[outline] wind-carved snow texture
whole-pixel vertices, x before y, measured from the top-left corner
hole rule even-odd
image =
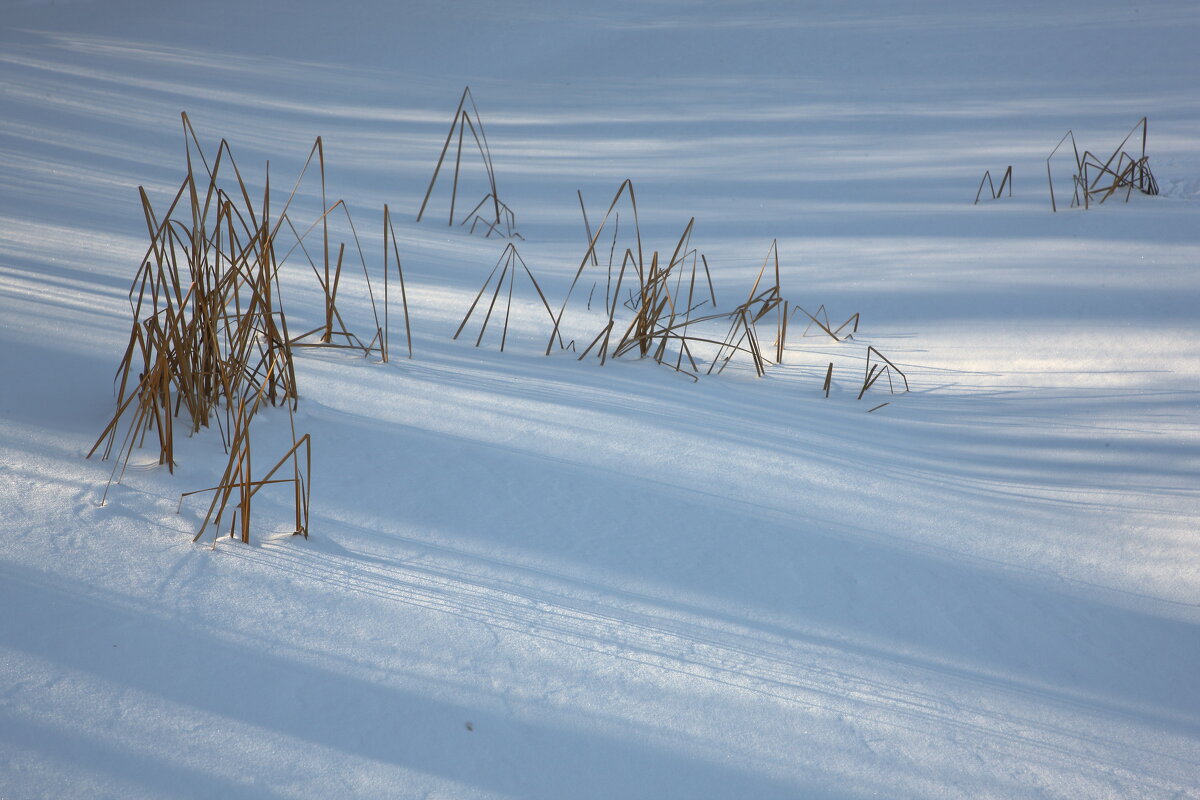
[[[1197,17],[1191,3],[1038,5],[744,4],[362,4],[337,10],[305,0],[283,7],[7,4],[0,18],[0,603],[0,797],[664,797],[1174,798],[1200,795],[1200,642],[1198,250]],[[228,138],[255,196],[289,190],[317,136],[324,142],[331,193],[346,200],[372,268],[383,263],[382,208],[389,205],[411,313],[413,359],[394,335],[390,362],[322,348],[298,354],[296,429],[313,435],[311,538],[291,537],[289,498],[264,498],[251,544],[192,545],[204,509],[178,494],[213,483],[228,459],[218,436],[177,437],[174,476],[141,450],[100,507],[109,465],[83,458],[113,412],[113,375],[129,336],[129,287],[147,246],[138,185],[158,207],[179,188],[183,109],[206,144]],[[742,301],[775,241],[783,297],[838,324],[857,311],[861,325],[848,343],[792,328],[783,360],[759,377],[746,359],[698,382],[646,359],[577,360],[578,351],[544,354],[551,327],[537,291],[518,283],[500,353],[498,330],[452,337],[509,241],[446,225],[450,184],[438,181],[425,220],[415,223],[456,102],[468,84],[486,125],[492,177],[464,158],[457,192],[464,212],[495,185],[520,219],[519,255],[556,313],[588,246],[579,197],[592,215],[630,178],[646,250],[668,255],[692,217],[691,245],[706,257],[721,307]],[[1148,117],[1148,158],[1162,194],[1051,213],[1045,158],[1066,129],[1103,151]],[[327,305],[311,275],[287,272],[280,291],[296,332],[320,327]],[[869,346],[896,363],[912,390],[892,397],[879,382],[859,400]],[[293,442],[285,409],[255,415],[255,450],[280,454]],[[353,270],[337,297],[348,326],[373,319],[364,280]],[[982,174],[1012,164],[1012,196],[972,204]],[[310,185],[294,201],[312,218],[322,199]]]

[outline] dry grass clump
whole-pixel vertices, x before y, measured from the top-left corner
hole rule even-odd
[[[564,319],[574,297],[590,282],[586,303],[588,313],[598,304],[603,310],[603,325],[585,338],[579,360],[595,355],[603,366],[611,358],[630,356],[651,359],[697,381],[700,374],[719,374],[736,358],[748,358],[757,376],[764,376],[769,365],[783,362],[790,318],[799,312],[808,320],[802,337],[815,327],[838,343],[850,339],[860,323],[856,312],[835,329],[823,305],[813,314],[783,297],[777,241],[773,242],[745,301],[730,310],[719,310],[707,259],[691,243],[696,219],[688,222],[667,259],[656,249],[648,255],[644,251],[634,184],[628,179],[622,182],[594,229],[581,191],[576,191],[588,244],[557,312],[553,311],[531,270],[510,242],[467,309],[452,338],[459,338],[490,292],[474,344],[479,347],[508,280],[500,349],[506,347],[516,275],[523,270],[547,311],[551,324],[545,355],[556,349],[576,351],[576,340],[564,335]],[[515,237],[515,216],[499,199],[490,148],[469,86],[463,91],[416,218],[423,219],[452,142],[456,142],[448,225],[455,223],[464,141],[473,143],[481,160],[490,190],[459,224],[471,221],[472,233],[482,224],[488,236],[494,232]],[[774,340],[766,347],[760,327],[772,323]],[[1011,185],[1011,166],[993,197]],[[626,240],[620,248],[623,209],[626,221]],[[713,328],[722,322],[727,326],[723,335]],[[711,354],[706,370],[702,365],[704,353]],[[882,374],[869,377],[864,391]],[[832,369],[824,387],[828,396]],[[896,368],[887,366],[889,381]]]
[[[601,236],[611,226],[612,239],[604,282],[604,309],[608,320],[581,353],[580,360],[595,351],[601,363],[631,353],[643,358],[647,357],[696,379],[700,368],[692,349],[697,343],[706,342],[722,346],[724,342],[692,333],[691,328],[703,322],[728,317],[728,313],[694,316],[697,310],[707,304],[716,302],[706,258],[691,246],[694,217],[684,228],[668,260],[655,251],[646,260],[637,213],[636,193],[630,180],[622,183],[595,231],[591,232],[580,194],[581,207],[589,234],[589,244],[557,314],[546,353],[550,354],[556,341],[563,347],[562,321],[570,300],[586,271],[601,268],[596,249]],[[616,209],[623,198],[629,203],[636,247],[626,247],[618,265],[615,258],[620,216]],[[753,349],[738,343],[727,345],[733,352]],[[588,298],[589,309],[599,283],[597,279]],[[702,270],[708,290],[707,295],[699,279]],[[623,309],[630,313],[628,321],[620,318]]]
[[[262,398],[261,392],[247,403],[247,398],[228,398],[229,405],[234,409],[234,427],[227,465],[218,486],[181,493],[179,503],[180,510],[185,497],[208,492],[214,493],[203,521],[192,540],[197,541],[203,536],[211,521],[215,532],[214,543],[221,530],[221,519],[233,504],[228,536],[240,538],[243,543],[250,543],[251,500],[263,487],[271,485],[292,484],[294,496],[295,527],[292,534],[308,537],[311,481],[311,438],[307,433],[297,439],[293,417],[288,410],[293,445],[260,479],[253,478],[250,430],[250,422]],[[290,460],[292,477],[278,479],[274,477]],[[303,449],[303,463],[299,455]]]
[[[894,363],[872,346],[868,346],[863,383],[858,395],[859,400],[874,385],[879,378],[886,375],[888,379],[889,393],[895,394],[895,386],[893,382],[893,374],[897,375],[902,379],[905,392],[910,391],[906,376]],[[872,365],[872,353],[877,358],[876,362]]]
[[[216,486],[181,494],[214,493],[196,540],[212,525],[218,532],[229,513],[231,535],[249,543],[251,501],[264,487],[290,483],[295,497],[295,533],[308,536],[312,440],[297,435],[292,421],[292,446],[259,478],[252,471],[251,422],[264,405],[287,406],[290,418],[298,400],[294,353],[301,348],[322,347],[348,349],[389,362],[390,261],[395,260],[403,308],[408,356],[412,358],[412,337],[403,271],[389,206],[383,208],[383,307],[381,320],[360,238],[345,201],[327,202],[324,141],[317,137],[285,203],[273,209],[269,171],[256,204],[225,139],[210,162],[184,112],[185,176],[165,211],[155,210],[144,188],[139,191],[150,241],[129,294],[133,320],[128,343],[116,374],[116,410],[88,455],[117,456],[106,492],[123,475],[133,451],[151,436],[157,445],[159,462],[174,472],[176,419],[192,434],[216,423],[229,460]],[[668,256],[644,252],[633,183],[625,179],[593,231],[582,196],[578,193],[588,244],[557,314],[514,244],[509,243],[484,282],[452,337],[457,340],[490,292],[474,345],[479,346],[505,292],[500,351],[505,350],[517,275],[525,274],[552,325],[546,352],[576,349],[562,334],[564,314],[586,274],[595,276],[586,302],[589,312],[603,283],[603,324],[577,358],[649,358],[697,381],[707,354],[706,374],[721,373],[735,357],[748,359],[759,377],[784,360],[790,318],[798,313],[808,319],[802,338],[815,328],[837,342],[848,341],[859,327],[857,312],[835,329],[823,304],[814,314],[783,299],[778,243],[773,241],[745,300],[730,310],[719,310],[708,260],[692,243],[695,219],[689,220]],[[423,217],[456,129],[458,137],[448,221],[454,224],[464,139],[469,131],[482,158],[490,190],[460,223],[516,238],[515,216],[498,198],[491,154],[469,86],[462,97],[417,217]],[[321,293],[321,322],[303,333],[291,334],[281,300],[280,272],[296,252],[305,259]],[[341,308],[348,244],[331,241],[331,216],[349,229],[374,319],[367,337],[352,331]],[[1145,184],[1145,158],[1134,160],[1122,152],[1097,168],[1114,179],[1105,198],[1119,186]],[[322,209],[308,224],[298,223],[291,210],[303,181],[315,165]],[[871,346],[859,399],[884,375],[895,393],[894,377],[908,381],[896,365]],[[633,245],[620,249],[620,205],[632,221]],[[1102,190],[1095,179],[1079,183],[1085,198]],[[773,328],[774,342],[765,347],[761,327]],[[829,396],[833,369],[831,361],[822,390]],[[600,258],[602,236],[609,245],[606,264]],[[1085,180],[1093,160],[1078,161]],[[276,477],[287,465],[292,477]]]
[[[470,232],[475,233],[477,228],[484,231],[487,238],[495,232],[507,238],[522,238],[516,230],[516,215],[499,197],[491,154],[479,112],[468,85],[463,91],[448,133],[417,216],[417,221],[421,222],[457,128],[457,139],[448,220],[448,226],[453,227],[462,164],[463,144],[468,130],[482,161],[489,190],[470,212],[461,220],[460,225],[471,222]]]
[[[597,227],[593,231],[581,193],[577,193],[589,242],[558,312],[551,315],[553,325],[545,353],[549,355],[557,344],[562,349],[574,349],[574,338],[564,344],[563,321],[570,301],[587,274],[607,269],[594,280],[586,302],[589,311],[602,284],[605,321],[577,358],[582,359],[594,353],[602,365],[610,358],[632,355],[653,360],[696,380],[703,374],[719,374],[737,357],[748,359],[757,376],[764,376],[769,366],[783,362],[791,317],[798,313],[808,319],[802,338],[815,328],[838,342],[848,341],[858,330],[860,315],[856,312],[835,328],[823,304],[813,314],[783,298],[778,241],[773,241],[745,300],[734,308],[719,311],[707,260],[691,243],[696,219],[688,221],[669,258],[662,258],[657,250],[645,257],[637,212],[636,195],[631,180],[623,181]],[[905,378],[896,366],[871,347],[867,355],[869,372],[859,398],[882,376]],[[626,247],[618,261],[617,233],[620,223],[619,203],[626,202],[632,220],[634,245]],[[597,253],[599,241],[610,227],[612,231],[606,269]],[[828,397],[833,373],[830,363],[823,389]],[[760,328],[768,324],[775,339],[765,339]],[[886,362],[871,370],[871,357]],[[706,369],[702,369],[703,353],[711,354]],[[708,313],[696,313],[708,305]],[[721,336],[716,325],[725,326]]]
[[[990,171],[986,169],[980,184],[973,204],[978,204],[980,198],[982,193],[985,182],[989,188],[990,195],[992,200],[999,199],[1002,195],[1007,185],[1010,198],[1012,195],[1012,167],[1010,164],[1004,172],[998,190],[994,185]]]
[[[801,307],[797,306],[793,308],[792,313],[800,312],[808,318],[809,322],[801,334],[802,337],[810,336],[809,331],[815,326],[838,343],[852,337],[853,333],[857,333],[860,319],[860,314],[856,312],[836,328],[832,327],[824,304],[821,304],[814,313],[810,313]],[[848,326],[852,326],[850,332],[841,337],[838,335]]]
[[[211,167],[199,147],[193,128],[184,113],[187,173],[165,213],[157,215],[144,189],[139,189],[150,242],[129,295],[133,317],[129,342],[117,372],[117,410],[88,455],[103,447],[102,458],[109,458],[123,417],[133,416],[118,454],[122,466],[150,431],[158,438],[159,462],[174,470],[174,418],[182,413],[191,434],[217,420],[224,443],[229,444],[233,410],[223,399],[255,395],[274,405],[296,400],[297,391],[286,317],[278,303],[278,271],[274,243],[280,220],[271,225],[269,187],[257,211],[226,141],[222,140]],[[237,193],[226,192],[221,180],[227,164]],[[193,161],[193,144],[202,170]]]
[[[403,307],[408,355],[413,352],[403,271],[389,208],[384,206],[383,320],[379,315],[369,271],[354,222],[344,200],[328,204],[323,139],[317,137],[286,201],[274,212],[268,171],[260,203],[256,205],[226,140],[222,140],[211,163],[205,155],[187,114],[183,114],[186,175],[165,212],[157,213],[144,189],[139,189],[150,242],[129,295],[133,318],[129,342],[117,372],[117,409],[88,455],[101,451],[102,460],[111,457],[123,420],[128,422],[104,496],[127,467],[132,450],[152,434],[157,442],[160,462],[173,472],[175,420],[182,415],[190,435],[216,422],[229,460],[218,486],[203,490],[216,492],[196,539],[211,522],[218,528],[236,493],[231,534],[240,529],[242,541],[249,542],[250,500],[264,486],[291,482],[295,491],[296,533],[307,537],[311,463],[309,435],[297,437],[293,423],[291,448],[261,479],[252,476],[250,422],[263,405],[287,405],[290,417],[298,398],[294,354],[301,347],[344,348],[389,360],[389,263],[394,257]],[[306,259],[322,295],[322,324],[302,333],[291,335],[281,299],[280,271],[297,250]],[[373,333],[364,339],[350,329],[338,306],[347,246],[331,242],[330,218],[337,213],[349,228],[361,267],[373,318]],[[319,175],[321,211],[308,225],[297,224],[290,210],[304,179],[314,165]],[[292,478],[273,477],[291,459]],[[291,246],[281,258],[277,253],[290,235]]]
[[[464,329],[499,269],[500,274],[496,280],[494,290],[475,343],[477,348],[482,341],[496,304],[506,280],[508,281],[507,300],[504,312],[504,320],[499,349],[503,352],[506,341],[509,324],[516,277],[518,273],[517,264],[524,271],[552,321],[554,320],[554,315],[535,277],[513,244],[509,242],[500,258],[492,269],[452,338],[457,339]]]
[[[1081,206],[1087,210],[1093,201],[1101,203],[1124,189],[1126,202],[1134,190],[1151,196],[1159,194],[1158,185],[1150,169],[1146,152],[1148,124],[1147,118],[1143,117],[1131,130],[1108,158],[1103,162],[1089,150],[1080,154],[1072,129],[1068,130],[1056,145],[1047,158],[1047,172],[1053,212],[1057,210],[1051,163],[1058,151],[1070,140],[1074,161],[1072,208]],[[1140,128],[1141,142],[1140,153],[1136,158],[1124,149]]]

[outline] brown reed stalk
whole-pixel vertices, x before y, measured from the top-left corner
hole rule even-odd
[[[903,379],[905,393],[910,390],[905,374],[891,361],[873,346],[868,346],[864,380],[857,399],[861,399],[864,395],[882,375],[886,374],[888,378],[890,394],[895,394],[895,388],[892,381],[892,373],[897,374]],[[872,353],[883,363],[871,363]]]
[[[402,265],[399,255],[397,240],[391,220],[389,206],[384,204],[384,263],[385,297],[384,305],[385,325],[384,341],[388,341],[387,330],[388,308],[387,294],[388,256],[390,243],[390,251],[395,259],[399,282],[405,326],[406,343],[409,358],[413,358],[412,336],[405,284]]]
[[[577,194],[579,201],[588,243],[592,242],[592,233],[585,206],[581,190],[577,190]],[[591,252],[592,266],[598,266],[598,261],[594,249]]]
[[[988,186],[991,199],[995,200],[1002,196],[1006,185],[1008,188],[1010,198],[1012,194],[1011,178],[1012,174],[1012,166],[1009,165],[1002,177],[999,189],[994,186],[989,170],[985,170],[984,176],[981,181],[973,204],[978,204],[985,182]]]
[[[848,325],[853,325],[852,332],[857,334],[860,317],[858,312],[854,313],[844,322],[835,329],[831,325],[825,306],[821,304],[815,312],[811,313],[798,305],[794,306],[791,313],[794,314],[798,311],[808,318],[809,322],[802,333],[802,337],[808,336],[813,325],[838,342],[843,340],[837,335]]]
[[[187,114],[183,115],[187,172],[164,215],[157,215],[144,188],[138,188],[150,242],[129,294],[133,322],[129,343],[117,372],[117,410],[89,453],[89,458],[103,445],[102,459],[110,456],[122,418],[134,409],[128,433],[120,450],[122,475],[132,451],[152,430],[159,441],[159,461],[174,471],[174,418],[185,411],[193,433],[208,425],[223,401],[222,392],[265,391],[272,403],[297,397],[283,311],[276,308],[273,238],[268,228],[270,187],[265,186],[261,217],[249,201],[250,195],[228,145],[223,139],[211,164],[204,155]],[[264,363],[283,355],[282,366],[264,376]],[[221,184],[230,170],[237,187],[232,196]],[[204,184],[195,167],[203,165]],[[239,208],[237,195],[248,205]]]
[[[1012,197],[1012,165],[1008,165],[1002,179],[999,187],[992,198],[997,199],[1002,196],[1006,187],[1008,188],[1008,196]]]
[[[1082,164],[1075,138],[1072,130],[1068,130],[1055,146],[1046,160],[1047,168],[1047,173],[1052,204],[1052,211],[1056,212],[1057,207],[1051,168],[1051,161],[1062,146],[1069,138],[1074,156],[1076,167],[1076,176],[1082,172]],[[1076,189],[1076,201],[1078,198],[1078,194]],[[1073,201],[1072,206],[1076,205]]]
[[[481,299],[499,270],[499,277],[496,281],[494,291],[475,343],[476,348],[481,344],[494,308],[505,281],[508,280],[508,296],[500,345],[500,352],[504,350],[511,312],[513,290],[518,264],[523,270],[536,292],[552,323],[554,319],[553,312],[534,275],[518,252],[516,247],[510,242],[490,272],[452,338],[456,340],[466,326]]]
[[[297,241],[281,260],[285,261],[298,248],[304,253],[324,295],[325,319],[323,325],[296,336],[290,342],[293,347],[330,347],[356,349],[367,355],[379,351],[382,360],[386,361],[386,347],[384,343],[384,325],[380,320],[369,271],[353,219],[345,202],[340,199],[327,209],[301,233],[293,225],[290,218],[286,220]],[[318,224],[325,225],[329,216],[340,209],[350,228],[364,276],[375,325],[375,332],[370,341],[366,343],[349,329],[337,306],[337,293],[341,278],[345,247],[345,243],[339,244],[338,256],[331,275],[327,264],[323,274],[313,261],[304,244],[305,240]],[[316,341],[307,341],[308,337],[320,333]],[[385,230],[385,260],[387,235]],[[385,262],[385,276],[388,267]]]
[[[573,292],[589,263],[595,261],[594,253],[597,242],[621,198],[627,195],[633,212],[634,225],[637,242],[637,254],[633,257],[632,250],[627,251],[627,262],[632,256],[633,264],[639,277],[639,284],[644,283],[642,244],[637,212],[636,197],[631,180],[627,179],[621,183],[599,225],[591,237],[586,251],[565,296],[559,311],[554,317],[554,325],[545,352],[546,356],[550,354],[556,340],[561,343],[563,339],[560,331],[562,319]],[[615,314],[615,306],[619,291],[619,287],[610,304],[610,333],[612,319]],[[607,350],[601,349],[602,362]],[[620,271],[624,272],[625,262]]]
[[[717,300],[714,289],[708,264],[705,256],[701,254],[701,260],[703,264],[708,286],[709,288],[711,302],[714,308],[717,306]]]
[[[222,477],[216,486],[180,493],[179,511],[186,496],[214,492],[203,521],[192,541],[200,540],[211,521],[215,529],[214,546],[221,529],[221,521],[233,501],[230,537],[239,532],[242,543],[250,543],[252,499],[264,486],[291,483],[294,488],[296,526],[293,533],[308,537],[311,484],[311,438],[307,433],[297,439],[292,408],[288,406],[293,445],[261,479],[253,478],[250,422],[263,398],[263,388],[252,398],[227,396],[227,401],[235,410],[230,454]],[[275,475],[291,459],[293,478],[275,479]],[[305,452],[305,463],[302,471],[298,453],[302,447]],[[276,359],[268,369],[272,373],[280,363]]]
[[[985,183],[989,186],[989,193],[994,200],[995,198],[995,190],[990,173],[990,170],[986,170],[981,181],[973,204],[977,205]]]
[[[462,94],[433,174],[419,210],[416,221],[420,222],[425,211],[456,130],[458,134],[457,139],[454,175],[451,191],[451,199],[448,226],[453,227],[459,180],[462,161],[462,146],[468,128],[482,159],[490,191],[468,216],[468,219],[491,198],[494,215],[491,220],[485,220],[490,233],[497,229],[506,218],[502,211],[506,211],[509,224],[508,235],[512,237],[515,218],[510,209],[500,201],[497,188],[494,167],[480,115],[468,85]],[[469,102],[470,110],[466,109]]]
[[[776,340],[776,363],[782,363],[784,356],[789,316],[789,303],[785,300],[783,303],[783,309],[778,321],[777,335]]]

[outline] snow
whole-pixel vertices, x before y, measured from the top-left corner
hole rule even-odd
[[[416,3],[165,4],[0,2],[0,648],[0,797],[667,797],[1200,798],[1200,346],[1197,342],[1200,16],[1191,2],[1034,4],[884,3]],[[209,153],[226,137],[252,187],[289,191],[316,136],[323,136],[331,194],[348,203],[375,279],[382,261],[382,204],[393,210],[412,314],[414,358],[406,359],[393,293],[390,362],[320,349],[299,354],[297,430],[313,435],[312,537],[292,537],[286,496],[256,499],[253,542],[192,540],[205,508],[179,493],[213,485],[227,459],[213,431],[179,441],[174,475],[143,448],[101,505],[113,463],[84,458],[114,410],[113,376],[129,335],[128,289],[147,242],[137,186],[165,205],[184,174],[179,112],[186,110]],[[623,179],[634,181],[645,250],[669,254],[691,216],[723,308],[741,301],[777,239],[785,298],[840,321],[859,311],[861,331],[844,343],[792,331],[784,362],[757,379],[746,361],[695,382],[651,361],[543,356],[551,328],[532,288],[519,282],[504,353],[495,318],[477,349],[478,320],[450,338],[506,243],[446,227],[447,186],[441,182],[423,222],[413,222],[463,85],[470,85],[484,120],[502,197],[517,213],[520,251],[557,312],[586,247],[577,188],[594,227]],[[1160,196],[1051,213],[1044,160],[1065,130],[1105,157],[1143,115]],[[869,344],[904,368],[912,392],[858,394]],[[319,291],[297,261],[283,282],[289,316],[319,319]],[[287,411],[275,407],[254,419],[255,453],[280,453],[291,443]],[[1013,164],[1015,196],[971,205],[981,175]],[[339,304],[352,327],[371,319],[361,276],[348,275]],[[582,350],[598,328],[577,305],[595,278],[588,275],[563,322]],[[484,192],[475,162],[464,162],[465,207]],[[828,362],[836,364],[829,398],[820,390]],[[311,212],[314,183],[297,200]]]

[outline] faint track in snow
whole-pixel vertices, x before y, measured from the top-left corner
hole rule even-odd
[[[1187,758],[1093,733],[1116,717],[1137,726],[1184,728],[1194,740],[1200,723],[1182,713],[1175,717],[1075,694],[1065,687],[1045,686],[876,645],[821,634],[754,627],[672,602],[616,591],[598,600],[596,589],[542,572],[504,565],[509,575],[489,574],[425,556],[402,559],[344,550],[334,553],[283,547],[267,542],[260,549],[228,548],[223,552],[343,590],[479,623],[491,631],[497,643],[524,636],[616,659],[671,677],[699,680],[837,717],[846,717],[920,737],[953,733],[1011,749],[1032,760],[1055,754],[1076,763],[1083,761],[1108,769],[1115,753],[1135,753],[1167,760],[1182,769],[1200,768],[1200,758]],[[924,686],[954,687],[944,694]],[[447,550],[437,555],[470,558]]]

